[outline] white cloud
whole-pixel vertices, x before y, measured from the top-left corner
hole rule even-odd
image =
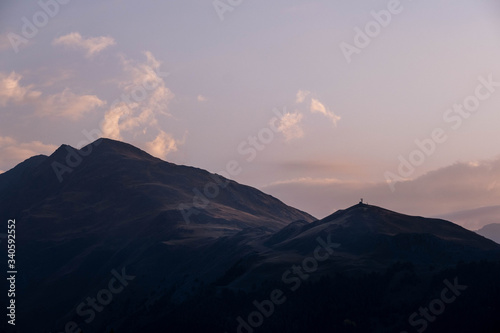
[[[95,95],[77,95],[72,93],[68,88],[59,93],[47,96],[39,106],[37,111],[40,116],[60,116],[74,121],[82,118],[84,114],[90,112],[96,108],[107,104]]]
[[[197,97],[197,101],[199,102],[203,102],[207,101],[206,97],[205,97],[202,95],[198,95]]]
[[[123,140],[121,133],[120,119],[124,118],[129,116],[131,112],[125,103],[121,103],[113,108],[106,112],[104,120],[101,125],[103,136],[112,139],[119,140]]]
[[[279,121],[279,123],[277,127],[279,132],[281,132],[284,136],[286,141],[288,141],[299,138],[303,138],[304,134],[302,127],[300,125],[301,120],[302,122],[303,115],[298,112],[293,113],[287,112],[283,116]]]
[[[308,97],[311,93],[308,91],[300,90],[297,92],[296,99],[296,103],[299,104],[304,102],[306,97]]]
[[[146,143],[146,147],[148,152],[154,156],[159,157],[157,158],[165,159],[168,154],[177,151],[179,142],[174,139],[172,135],[160,130],[160,132],[156,138],[152,141]]]
[[[36,111],[36,115],[41,116],[58,116],[74,120],[80,119],[85,113],[90,112],[97,107],[105,105],[105,102],[101,100],[95,95],[78,95],[65,88],[62,92],[46,96],[40,91],[35,90],[33,85],[29,85],[23,86],[20,82],[23,76],[13,71],[8,75],[0,72],[0,106],[6,106],[10,104],[18,105],[31,104]]]
[[[42,93],[33,89],[33,85],[22,86],[20,83],[22,76],[14,71],[8,75],[0,72],[0,106],[5,106],[10,103],[17,104],[22,104],[34,101],[40,97]]]
[[[318,100],[314,98],[312,98],[310,107],[310,111],[313,113],[320,113],[327,117],[328,118],[333,122],[334,126],[337,126],[337,122],[341,119],[341,117],[336,115],[335,113],[330,111]]]
[[[154,90],[164,86],[164,79],[170,74],[167,72],[161,72],[160,69],[161,62],[157,60],[151,52],[145,50],[146,62],[138,63],[129,59],[126,59],[123,55],[121,58],[123,69],[130,75],[126,80],[119,82],[119,85],[127,91],[131,91],[139,87],[143,87],[147,90]]]
[[[9,137],[1,137],[0,135],[0,148],[11,145],[15,144],[16,142],[13,138]]]
[[[310,99],[311,101],[309,109],[311,113],[318,113],[322,114],[331,120],[334,126],[336,126],[341,117],[337,115],[331,111],[322,103],[316,98],[313,98],[314,94],[309,91],[305,90],[299,90],[296,95],[295,103],[300,104],[305,103],[306,99]]]
[[[23,143],[19,142],[15,139],[11,137],[0,137],[0,155],[2,158],[0,164],[0,166],[3,170],[4,168],[9,169],[13,167],[17,164],[33,156],[41,154],[49,155],[54,152],[58,147],[54,145],[45,144],[39,141],[34,141]]]
[[[119,87],[124,90],[125,99],[118,100],[113,102],[110,108],[106,113],[102,128],[104,136],[115,139],[123,140],[123,132],[131,132],[135,135],[146,132],[148,128],[152,127],[158,131],[158,115],[169,116],[168,109],[168,105],[175,95],[167,88],[164,80],[169,74],[160,71],[160,62],[149,52],[145,52],[146,61],[142,63],[137,63],[122,57],[122,64],[125,72],[128,74],[128,78],[118,83]]]
[[[86,51],[86,56],[91,57],[108,47],[116,44],[115,40],[111,37],[103,36],[84,39],[78,32],[72,32],[72,33],[62,36],[53,40],[52,45],[62,45],[64,46],[82,49]]]

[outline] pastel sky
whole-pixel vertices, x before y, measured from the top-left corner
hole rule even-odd
[[[500,60],[500,7],[496,0],[468,1],[394,0],[390,1],[300,0],[251,1],[221,0],[151,1],[112,0],[106,1],[43,0],[2,2],[0,6],[0,172],[5,172],[33,154],[50,154],[63,143],[79,148],[88,142],[85,131],[128,142],[172,163],[196,166],[216,173],[225,169],[228,161],[238,161],[242,171],[233,177],[236,181],[254,186],[320,218],[336,210],[350,206],[364,196],[368,202],[410,214],[433,216],[500,205]]]

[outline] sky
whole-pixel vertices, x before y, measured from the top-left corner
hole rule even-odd
[[[411,1],[279,0],[271,1],[219,0],[149,1],[111,0],[107,1],[44,0],[0,3],[0,172],[5,172],[32,155],[49,155],[63,143],[79,148],[99,136],[125,141],[171,163],[195,166],[220,174],[234,160],[241,170],[232,179],[257,188],[319,218],[358,202],[361,197],[370,203],[413,215],[438,216],[500,205],[500,154],[499,143],[500,105],[500,7],[495,0],[473,1]],[[483,225],[479,218],[471,228]]]

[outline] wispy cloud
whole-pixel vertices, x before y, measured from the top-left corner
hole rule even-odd
[[[304,102],[307,96],[308,97],[311,93],[309,91],[303,90],[299,90],[296,95],[296,103],[299,104]]]
[[[281,132],[284,136],[286,141],[288,141],[299,138],[303,138],[304,134],[303,130],[300,124],[302,120],[303,116],[301,113],[297,112],[292,113],[288,112],[283,115],[279,122],[277,127],[279,132]]]
[[[17,104],[22,104],[34,101],[40,97],[42,93],[40,91],[34,90],[33,85],[27,85],[23,86],[20,82],[23,76],[13,71],[8,75],[0,72],[0,106],[5,106],[10,103]]]
[[[91,57],[99,53],[108,47],[112,46],[116,44],[115,40],[111,37],[105,36],[86,38],[83,38],[78,32],[73,32],[66,35],[60,37],[53,40],[52,45],[61,45],[78,49],[83,49],[86,53],[86,57]]]
[[[129,118],[131,111],[125,103],[120,103],[106,112],[104,119],[101,125],[103,136],[111,139],[118,140],[124,140],[121,134],[121,130],[125,127],[120,124],[120,118]]]
[[[106,113],[102,128],[104,136],[115,139],[123,139],[122,132],[127,131],[133,131],[136,133],[145,133],[149,127],[157,129],[159,115],[170,116],[168,112],[168,107],[170,102],[175,96],[166,85],[164,79],[169,74],[160,72],[160,62],[149,52],[145,52],[146,62],[138,63],[122,57],[123,70],[128,74],[128,78],[122,81],[118,82],[118,86],[123,90],[125,98],[120,99],[113,102],[110,108]]]
[[[92,111],[98,107],[104,106],[106,102],[101,100],[95,95],[79,95],[72,93],[68,88],[59,93],[47,96],[40,105],[37,112],[41,116],[57,116],[66,118],[75,121],[81,119],[84,115],[84,114]]]
[[[165,78],[170,74],[160,71],[161,62],[156,59],[151,52],[143,52],[146,58],[145,62],[136,62],[121,55],[123,69],[126,74],[127,78],[117,83],[124,93],[121,99],[114,101],[105,115],[102,127],[103,136],[122,141],[125,133],[133,137],[144,136],[143,140],[147,140],[145,134],[155,133],[153,139],[144,143],[145,149],[154,156],[164,159],[171,153],[178,151],[178,147],[184,143],[184,137],[181,141],[159,127],[159,116],[172,117],[168,111],[170,102],[174,99],[175,95],[166,85]],[[205,101],[204,97],[200,95],[198,101]]]
[[[285,180],[276,181],[261,187],[265,189],[269,187],[281,185],[322,185],[341,184],[345,182],[335,178],[323,178],[303,177],[299,177],[301,178],[296,178]]]
[[[154,156],[159,157],[157,158],[165,159],[169,153],[176,152],[178,149],[178,145],[183,143],[176,140],[172,135],[160,130],[160,132],[154,140],[146,143],[146,147],[148,152]]]
[[[324,104],[314,97],[314,94],[307,90],[299,90],[296,94],[295,104],[301,104],[305,102],[310,99],[309,111],[313,113],[319,113],[330,119],[335,127],[336,126],[339,120],[340,122],[341,117],[337,115],[333,112],[328,109]]]
[[[72,120],[80,120],[84,114],[92,111],[96,108],[105,105],[105,102],[100,99],[95,95],[78,95],[72,92],[68,89],[63,90],[62,92],[50,95],[44,95],[40,90],[35,90],[34,85],[21,85],[22,75],[12,71],[9,75],[0,72],[0,106],[6,106],[9,104],[17,105],[32,104],[36,115],[41,117],[52,116],[63,117]]]
[[[207,101],[207,98],[206,97],[202,95],[198,95],[197,97],[197,101],[199,102],[203,102]]]
[[[323,104],[318,100],[314,98],[312,98],[310,106],[310,111],[313,113],[320,113],[322,114],[331,120],[335,127],[336,125],[337,127],[337,123],[341,118],[342,117],[336,115],[335,113],[327,109],[324,104]]]
[[[305,159],[307,160],[295,160],[281,161],[274,164],[279,170],[279,173],[299,176],[306,175],[313,175],[317,178],[326,177],[327,179],[330,175],[334,175],[343,179],[348,178],[366,178],[367,174],[363,166],[357,163],[351,163],[344,161],[340,161],[332,156],[332,160],[324,160],[320,161],[315,159],[313,160]]]
[[[23,142],[19,142],[15,139],[8,136],[0,137],[0,155],[2,158],[0,164],[1,169],[7,169],[12,167],[21,162],[35,155],[43,154],[48,155],[55,151],[57,148],[57,146],[43,143],[39,141]]]

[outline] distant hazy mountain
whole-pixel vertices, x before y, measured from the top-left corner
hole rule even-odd
[[[446,214],[437,217],[452,221],[470,230],[476,230],[481,228],[489,224],[498,223],[500,215],[500,205],[495,206],[489,206],[483,207]]]
[[[403,215],[377,207],[359,204],[319,220],[255,189],[196,168],[164,162],[128,144],[111,140],[101,140],[79,150],[63,145],[50,156],[35,156],[0,176],[0,210],[3,220],[16,219],[18,278],[18,300],[19,332],[63,332],[67,324],[73,322],[85,332],[108,332],[112,327],[117,332],[210,332],[237,331],[237,317],[252,307],[253,298],[269,297],[269,289],[282,284],[284,289],[292,285],[302,290],[287,296],[290,300],[283,308],[288,310],[274,316],[276,320],[260,328],[264,332],[320,332],[324,331],[355,332],[345,325],[355,319],[360,325],[356,332],[376,332],[375,328],[404,326],[406,312],[410,315],[432,283],[442,283],[441,273],[452,279],[459,271],[470,286],[490,287],[482,278],[496,276],[497,265],[484,263],[479,267],[462,267],[462,263],[500,259],[500,245],[448,221]],[[483,306],[500,311],[500,306],[481,301],[479,292],[471,302],[478,312]],[[361,312],[346,302],[359,297],[370,299]],[[125,288],[113,295],[108,305],[109,290],[116,288],[119,280]],[[307,279],[303,270],[299,280],[296,265],[309,265]],[[315,330],[308,330],[311,326],[310,317],[328,310],[315,320]],[[310,305],[323,296],[331,300],[318,302],[322,309]],[[485,327],[490,327],[489,315],[482,312]],[[402,316],[390,319],[385,316],[398,312]],[[471,280],[467,281],[468,271],[474,271]],[[375,300],[381,292],[388,295]],[[102,302],[91,305],[92,298]],[[387,313],[377,314],[382,307]]]
[[[500,224],[496,223],[497,224],[491,224],[487,225],[480,229],[476,231],[476,233],[492,240],[499,244],[500,244]]]

